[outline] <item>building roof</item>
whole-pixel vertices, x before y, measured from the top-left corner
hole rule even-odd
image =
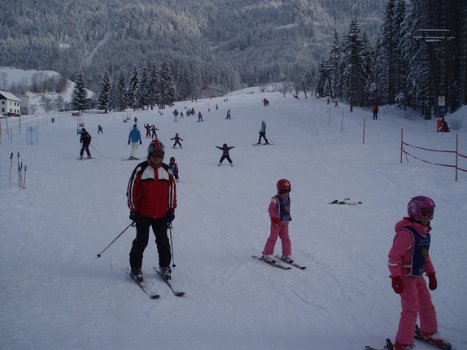
[[[9,92],[0,90],[0,98],[2,98],[3,96],[4,99],[16,101],[21,102],[21,100],[13,94]]]

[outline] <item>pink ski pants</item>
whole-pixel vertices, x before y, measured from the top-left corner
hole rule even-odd
[[[288,222],[282,223],[277,226],[271,224],[270,235],[267,240],[263,252],[266,255],[274,255],[274,248],[278,237],[280,237],[282,244],[282,255],[287,256],[291,255],[291,241],[289,237],[288,228]]]
[[[396,340],[397,341],[405,345],[412,345],[413,343],[415,327],[418,314],[420,318],[420,329],[425,332],[437,332],[438,328],[435,308],[432,302],[430,293],[423,277],[402,276],[404,287],[404,291],[400,294],[402,310]]]

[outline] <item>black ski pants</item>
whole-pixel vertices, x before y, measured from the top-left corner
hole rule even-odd
[[[89,144],[84,144],[83,142],[82,147],[80,151],[80,156],[82,157],[84,153],[85,150],[87,155],[89,157],[91,157],[91,155],[89,149]]]
[[[258,144],[262,143],[261,142],[261,139],[264,138],[265,142],[268,143],[269,143],[265,135],[267,134],[264,132],[259,132],[259,137]]]
[[[139,218],[136,223],[136,231],[137,229],[136,237],[133,241],[130,253],[130,265],[132,269],[142,269],[143,254],[149,240],[149,230],[151,226],[156,239],[156,243],[159,259],[159,267],[170,267],[171,253],[170,244],[167,233],[167,221],[165,217],[159,219]]]
[[[225,160],[223,159],[227,159],[227,160],[231,165],[232,163],[232,161],[229,155],[222,155],[222,157],[220,159],[219,164],[220,164]]]

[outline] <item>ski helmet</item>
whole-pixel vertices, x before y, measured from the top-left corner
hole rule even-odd
[[[175,157],[171,156],[173,157],[170,157],[170,162],[175,162]]]
[[[165,152],[165,148],[163,144],[157,139],[155,139],[149,144],[148,149],[148,155],[150,155],[157,152],[163,156]]]
[[[418,222],[419,222],[422,217],[428,217],[432,218],[434,213],[435,204],[433,200],[425,196],[416,196],[411,199],[407,205],[407,209],[409,217]]]
[[[290,192],[291,188],[291,185],[289,180],[285,179],[280,179],[277,183],[277,188],[278,192]]]

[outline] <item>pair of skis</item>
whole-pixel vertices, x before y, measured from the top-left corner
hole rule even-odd
[[[144,281],[142,282],[137,281],[133,276],[129,270],[127,270],[128,273],[130,277],[141,289],[150,299],[156,299],[160,298],[160,295],[154,291],[150,290],[149,288]],[[157,267],[153,267],[154,270],[159,276],[167,285],[175,296],[180,297],[184,296],[187,293],[180,291],[176,291],[173,287],[171,282],[163,277],[160,271],[155,268]]]
[[[306,266],[301,265],[295,262],[291,263],[285,260],[280,256],[276,256],[275,258],[276,258],[275,262],[270,262],[265,260],[261,257],[253,255],[252,257],[256,259],[264,262],[275,267],[285,270],[290,270],[292,266],[302,270],[306,270]]]
[[[415,334],[415,339],[443,350],[454,350],[449,342],[446,342],[446,341],[441,344],[436,344],[427,339],[422,337],[420,331],[420,329],[418,325],[416,325]],[[393,350],[395,349],[390,339],[386,339],[386,344],[384,348],[383,349],[379,349],[369,346],[365,346],[365,350]]]

